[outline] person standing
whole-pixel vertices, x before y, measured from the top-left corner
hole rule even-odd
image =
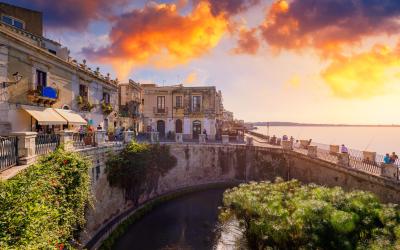
[[[391,158],[388,153],[387,153],[384,158],[384,163],[386,164],[390,164],[392,159]]]
[[[343,143],[341,146],[341,153],[348,154],[348,149]]]

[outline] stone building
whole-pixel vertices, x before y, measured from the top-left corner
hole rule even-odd
[[[133,81],[130,79],[128,83],[120,83],[118,87],[119,87],[119,125],[127,129],[130,129],[136,132],[143,132],[142,114],[143,110],[142,99],[142,92],[143,90],[140,84]]]
[[[220,133],[220,127],[222,116],[222,97],[221,92],[217,91],[215,86],[205,87],[185,87],[181,85],[160,87],[154,84],[142,84],[143,92],[143,121],[146,131],[158,131],[161,137],[172,136],[177,133],[182,133],[185,139],[197,139],[199,134],[206,132],[209,139],[214,140]]]
[[[100,75],[99,69],[91,70],[85,63],[78,63],[70,58],[68,49],[53,41],[42,36],[42,15],[38,12],[8,5],[1,4],[0,9],[2,16],[0,25],[0,132],[4,134],[13,131],[51,131],[60,130],[65,128],[76,129],[81,125],[87,124],[95,126],[100,124],[105,128],[116,121],[117,97],[117,82],[112,80],[107,76]]]

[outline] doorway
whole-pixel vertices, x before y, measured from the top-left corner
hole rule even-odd
[[[193,122],[193,130],[192,128],[193,139],[198,139],[200,134],[201,134],[201,122],[197,120]]]
[[[157,123],[157,132],[159,132],[159,136],[163,138],[164,136],[165,138],[165,122],[162,120],[158,120]]]
[[[178,133],[182,133],[183,128],[182,121],[183,120],[177,119],[175,123],[175,132]]]

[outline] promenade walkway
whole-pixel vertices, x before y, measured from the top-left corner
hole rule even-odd
[[[382,175],[383,156],[376,153],[374,159],[366,159],[365,155],[362,151],[353,149],[349,149],[348,158],[348,165],[347,167],[371,174],[371,175],[380,176]],[[338,152],[332,152],[329,145],[318,143],[311,143],[311,146],[316,146],[316,158],[339,165],[343,165],[339,161]],[[276,148],[283,148],[282,145],[276,145],[270,144],[266,136],[252,132],[253,133],[246,133],[246,137],[253,138],[253,146]],[[310,156],[309,150],[299,144],[293,143],[293,151],[301,154]],[[399,180],[399,173],[400,161],[398,160],[392,165],[397,167],[397,180]]]

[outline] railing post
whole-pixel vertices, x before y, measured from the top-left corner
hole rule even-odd
[[[130,143],[134,138],[134,132],[132,131],[124,131],[123,134],[124,139],[124,143]]]
[[[199,134],[199,144],[205,144],[206,142],[206,135],[204,134]]]
[[[339,145],[329,145],[330,154],[335,155],[339,153]]]
[[[95,131],[94,132],[95,142],[95,146],[101,146],[105,144],[106,135],[106,131],[104,130],[97,130]]]
[[[364,151],[363,152],[363,162],[373,164],[377,163],[376,162],[376,152]]]
[[[35,146],[35,141],[37,134],[36,132],[15,132],[11,133],[12,136],[16,136],[18,139],[18,165],[27,165],[32,164],[36,159]]]
[[[74,150],[73,139],[73,131],[63,130],[62,131],[58,131],[57,133],[60,137],[60,144],[64,146],[64,149],[68,151],[72,151]]]
[[[222,135],[222,144],[229,144],[229,135]]]
[[[183,143],[183,134],[181,133],[176,133],[175,136],[175,142],[179,143]]]
[[[398,167],[394,164],[387,164],[383,163],[381,166],[381,176],[396,180],[398,180]]]
[[[337,153],[338,160],[338,164],[339,166],[348,167],[350,166],[350,158],[348,153]]]
[[[309,145],[307,148],[308,150],[307,154],[308,156],[313,158],[317,158],[317,146],[313,146]]]

